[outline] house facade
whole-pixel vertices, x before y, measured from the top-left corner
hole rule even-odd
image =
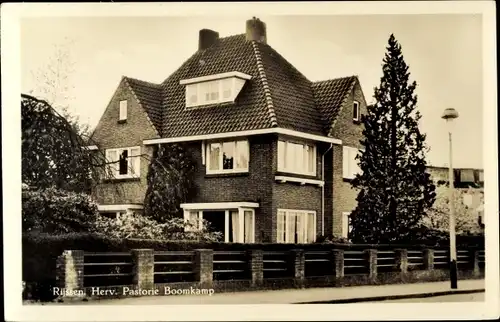
[[[195,223],[207,220],[213,229],[221,231],[226,242],[260,242],[311,243],[320,235],[346,235],[348,228],[348,214],[354,209],[357,192],[351,188],[349,181],[359,169],[355,159],[362,136],[361,115],[366,113],[366,103],[358,78],[351,76],[316,82],[310,81],[267,43],[266,24],[254,17],[246,22],[243,34],[220,38],[216,31],[204,29],[199,32],[198,50],[160,85],[127,77],[123,77],[94,132],[92,148],[99,151],[111,163],[110,176],[96,187],[94,193],[101,213],[111,216],[126,212],[141,212],[147,186],[147,171],[154,149],[161,145],[182,143],[195,164],[195,193],[181,206],[185,219]]]
[[[460,202],[471,214],[469,218],[471,226],[476,226],[482,230],[484,228],[484,169],[466,168],[454,168],[453,173],[455,193],[458,197],[455,202]],[[428,166],[427,170],[436,187],[447,186],[449,182],[449,169],[445,167]],[[443,204],[439,198],[448,198],[438,193],[435,204]]]

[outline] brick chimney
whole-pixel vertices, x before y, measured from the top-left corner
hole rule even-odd
[[[202,50],[206,49],[210,47],[217,42],[217,41],[219,37],[219,33],[209,29],[203,29],[199,31],[199,41],[198,50]]]
[[[246,21],[246,39],[251,41],[255,41],[263,43],[267,43],[266,28],[266,24],[255,17],[251,19]]]

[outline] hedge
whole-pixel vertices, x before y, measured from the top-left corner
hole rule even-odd
[[[66,250],[82,250],[90,252],[111,252],[130,251],[131,249],[146,248],[154,249],[158,251],[184,251],[196,249],[235,250],[261,249],[266,250],[288,250],[296,248],[306,249],[365,249],[372,248],[383,249],[406,248],[416,249],[435,246],[448,248],[448,241],[443,239],[438,243],[433,242],[409,245],[366,245],[354,244],[320,243],[299,245],[295,244],[245,244],[223,243],[204,243],[189,241],[176,241],[133,239],[114,239],[106,236],[86,233],[73,233],[61,235],[33,234],[25,233],[22,240],[23,254],[23,280],[26,284],[26,289],[23,295],[23,299],[33,299],[43,301],[50,301],[54,299],[52,289],[56,284],[56,259]],[[457,244],[458,248],[467,246],[467,248],[484,248],[484,236],[457,236]]]

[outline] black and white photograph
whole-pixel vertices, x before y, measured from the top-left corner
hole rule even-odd
[[[497,97],[495,19],[495,2],[485,1],[351,2],[168,3],[4,4],[1,9],[3,193],[6,320],[26,321],[235,320],[269,320],[499,318]]]

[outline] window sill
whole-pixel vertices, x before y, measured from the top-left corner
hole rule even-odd
[[[139,177],[125,177],[121,178],[116,178],[104,179],[103,182],[105,183],[122,182],[128,182],[139,181],[142,179]]]
[[[124,124],[128,121],[125,119],[123,120],[118,120],[118,124]]]
[[[350,182],[355,178],[343,178],[343,181],[346,182]]]
[[[307,184],[312,185],[316,185],[320,187],[324,187],[324,181],[318,180],[309,179],[293,177],[285,176],[277,176],[276,175],[275,180],[281,182],[279,183],[284,183],[289,182],[298,183],[301,185],[305,185]]]
[[[213,178],[232,177],[240,177],[249,176],[249,172],[247,171],[243,171],[239,172],[230,172],[212,173],[207,173],[205,174],[205,178]]]
[[[278,170],[276,173],[277,176],[283,176],[299,178],[306,179],[319,179],[317,175],[318,174],[303,174],[290,172],[282,171]]]
[[[353,119],[353,124],[360,125],[361,124],[361,120],[357,120]]]

